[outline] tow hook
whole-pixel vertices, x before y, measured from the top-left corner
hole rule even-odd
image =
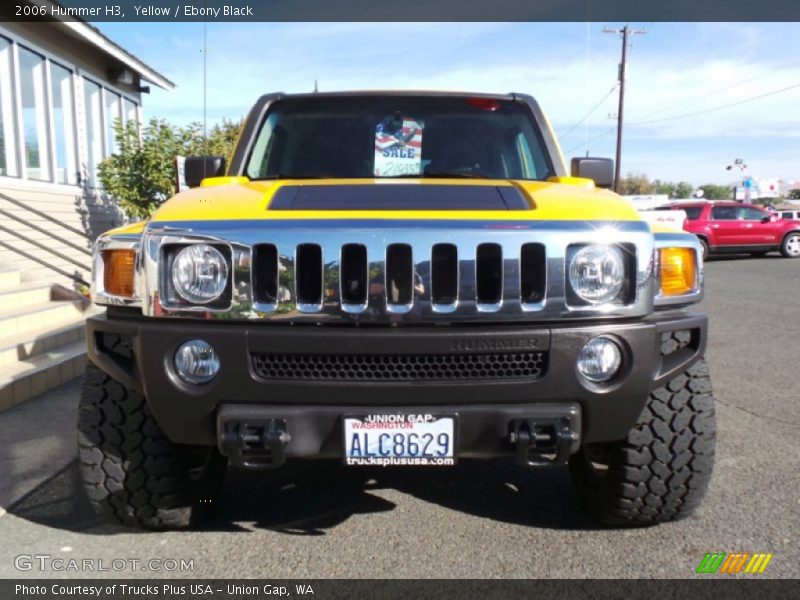
[[[285,462],[285,448],[291,438],[290,434],[286,431],[286,419],[253,419],[251,420],[226,420],[219,436],[219,445],[221,453],[227,456],[235,466],[261,470],[273,469],[282,466]]]
[[[531,468],[547,466],[558,466],[566,464],[572,448],[578,441],[578,434],[570,428],[570,421],[565,418],[553,418],[551,419],[514,419],[510,424],[510,430],[508,438],[511,444],[515,446],[515,461],[517,465]]]

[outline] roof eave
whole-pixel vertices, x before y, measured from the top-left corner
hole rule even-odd
[[[60,22],[83,39],[101,49],[106,53],[140,74],[141,78],[165,90],[171,90],[175,87],[174,83],[120,47],[100,32],[83,21],[69,20],[64,20]]]

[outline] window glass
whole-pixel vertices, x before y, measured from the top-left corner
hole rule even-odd
[[[90,187],[97,187],[97,165],[103,160],[103,136],[101,118],[101,89],[99,85],[84,78],[83,83],[84,93],[86,144],[87,154],[86,173]]]
[[[739,207],[738,219],[744,220],[761,221],[765,216],[769,216],[766,213],[752,207]]]
[[[792,212],[783,212],[782,214],[781,212],[781,217],[785,219],[793,219],[794,217]]]
[[[121,119],[121,99],[119,95],[106,89],[104,90],[105,104],[105,116],[106,138],[105,154],[108,156],[116,152],[117,150],[116,138],[114,130],[114,126],[117,120]]]
[[[72,72],[54,63],[51,63],[51,79],[52,115],[55,138],[55,182],[72,184],[76,182],[76,160],[74,126],[73,95]]]
[[[511,160],[520,164],[522,172],[523,178],[528,179],[534,179],[536,176],[536,170],[532,154],[531,153],[530,148],[524,135],[521,133],[517,135],[517,152],[511,156]],[[510,171],[512,169],[506,169]]]
[[[687,219],[691,220],[695,220],[699,219],[702,212],[702,207],[687,207],[683,210],[685,210],[687,217]]]
[[[45,106],[45,62],[43,57],[24,48],[20,48],[19,53],[22,113],[25,165],[27,177],[31,179],[50,180],[48,165],[48,141]]]
[[[16,175],[13,137],[14,133],[12,105],[12,84],[10,64],[11,54],[11,43],[6,39],[0,36],[0,175]]]
[[[133,102],[127,99],[124,99],[124,117],[126,123],[132,120],[138,122],[137,105]]]
[[[259,133],[245,173],[252,178],[319,176],[345,178],[369,178],[462,176],[495,179],[545,179],[554,174],[535,121],[523,105],[509,100],[478,98],[387,95],[381,96],[314,97],[283,100],[275,104]]]
[[[737,220],[737,207],[733,206],[717,206],[712,209],[712,218],[715,220]]]

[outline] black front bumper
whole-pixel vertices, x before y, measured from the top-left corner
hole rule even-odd
[[[170,439],[178,443],[216,445],[219,417],[234,409],[237,415],[284,419],[292,439],[286,447],[286,456],[341,456],[341,415],[416,411],[453,413],[459,416],[459,456],[488,456],[514,453],[507,439],[510,421],[531,416],[567,418],[583,443],[622,439],[638,418],[650,391],[698,360],[705,350],[707,323],[705,315],[661,314],[640,321],[581,324],[490,326],[366,327],[300,326],[222,322],[168,320],[98,316],[86,321],[90,359],[115,379],[145,394],[153,414]],[[252,357],[258,354],[306,355],[334,357],[424,354],[464,363],[464,355],[515,351],[536,352],[545,357],[542,371],[531,376],[461,379],[323,381],[313,377],[264,379]],[[622,373],[607,386],[584,384],[576,373],[576,357],[590,338],[602,334],[613,336],[625,350]],[[180,343],[198,337],[215,347],[222,365],[219,375],[207,385],[195,386],[184,383],[174,373],[173,357]],[[662,356],[662,335],[676,331],[688,331],[689,343],[670,355]]]

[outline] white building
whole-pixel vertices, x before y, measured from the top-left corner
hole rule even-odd
[[[21,270],[24,279],[69,283],[69,279],[88,281],[90,261],[85,252],[99,233],[121,222],[121,215],[115,204],[98,190],[97,165],[114,150],[113,119],[142,121],[142,94],[148,84],[171,90],[172,82],[103,35],[99,30],[84,22],[14,22],[14,18],[3,18],[3,13],[13,8],[12,3],[3,3],[0,13],[0,268]]]
[[[67,288],[90,279],[91,245],[98,234],[121,222],[122,216],[115,204],[97,188],[97,165],[114,150],[113,120],[142,122],[142,89],[147,84],[169,89],[174,84],[84,22],[16,22],[9,14],[15,3],[4,1],[0,3],[0,412],[82,374],[87,362],[84,319],[92,310],[83,298]],[[47,0],[37,0],[36,6],[47,4]]]

